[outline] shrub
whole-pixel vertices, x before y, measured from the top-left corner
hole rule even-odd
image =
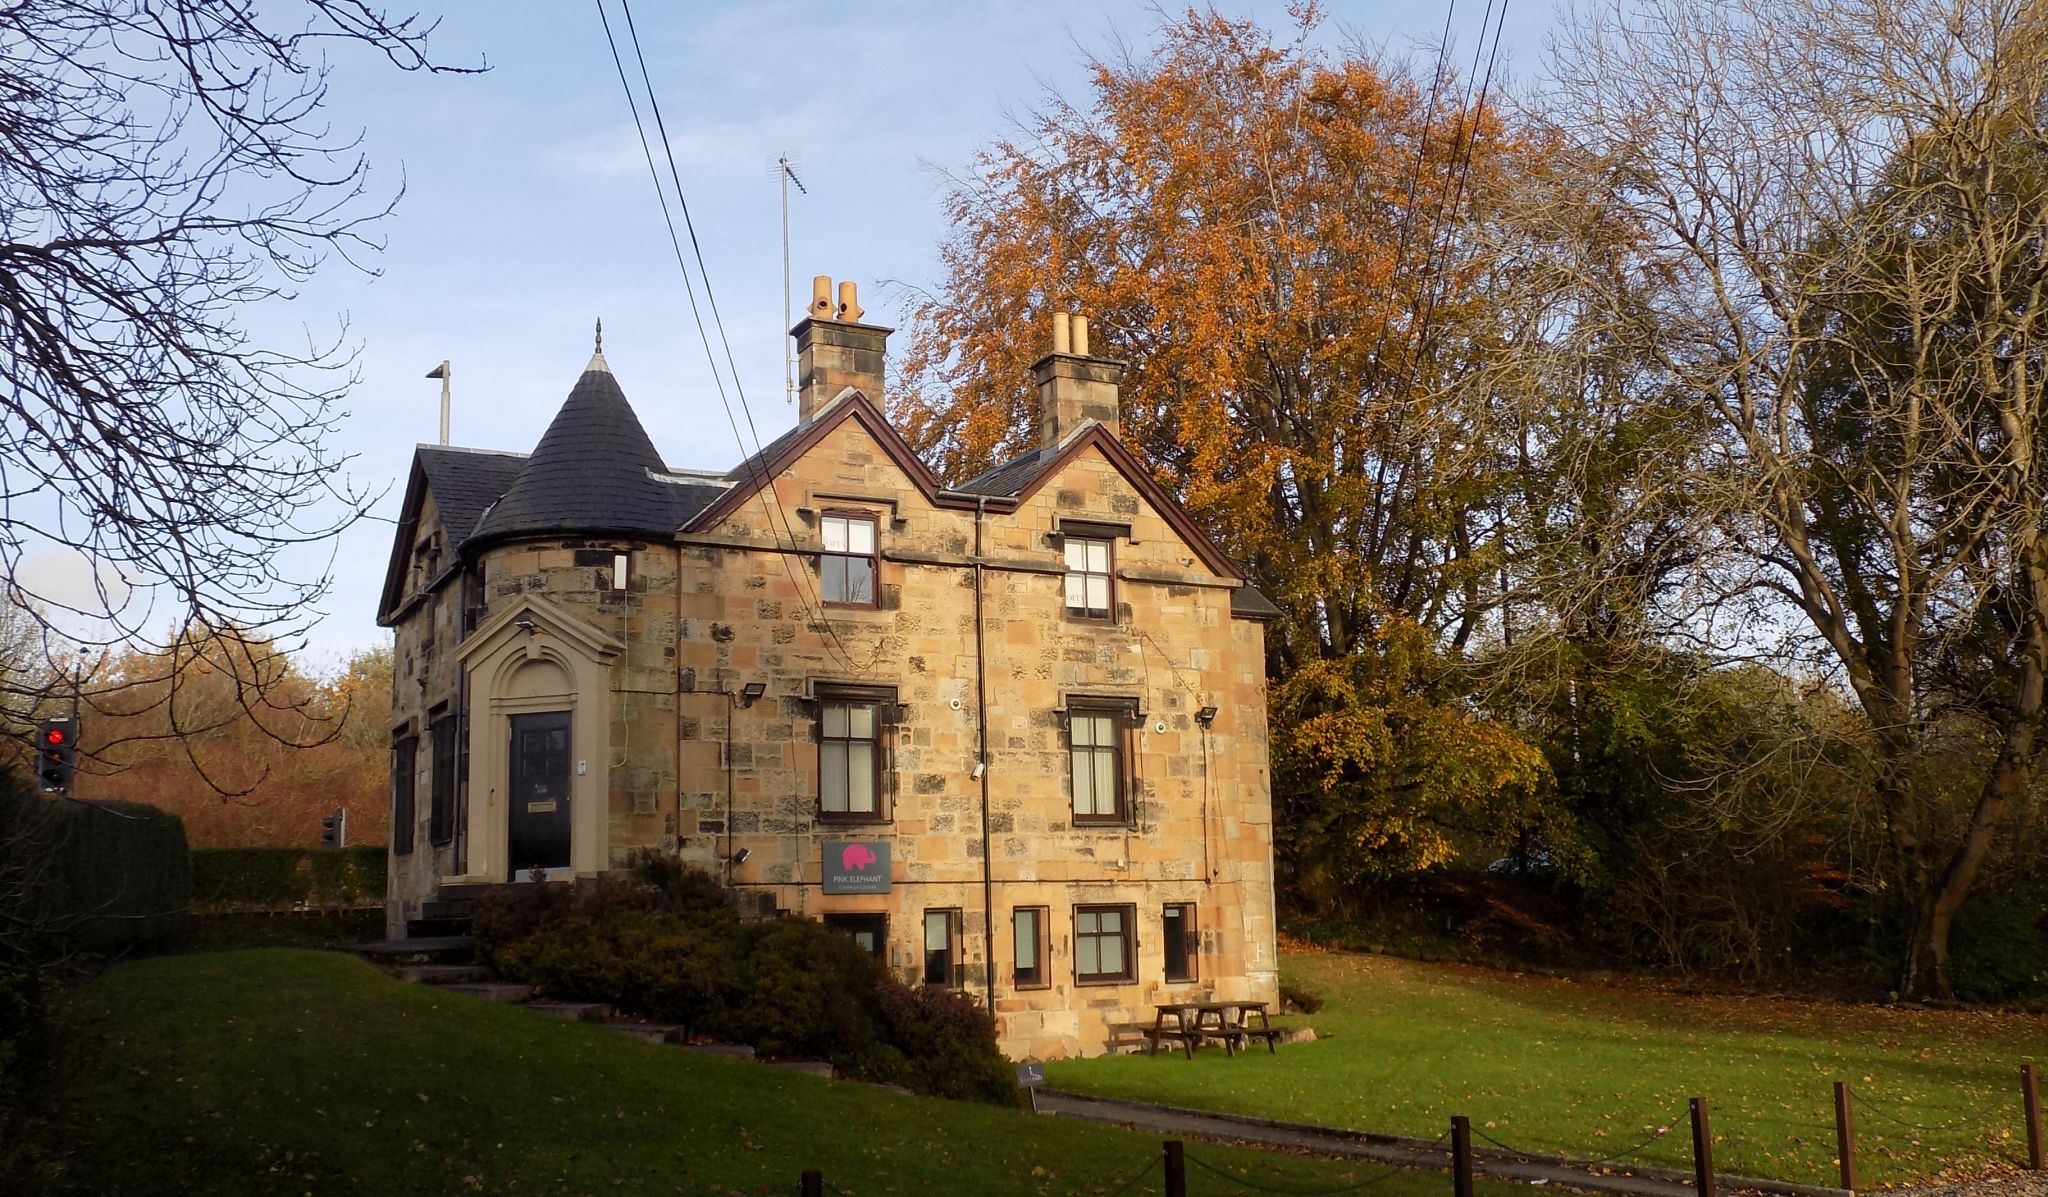
[[[108,955],[155,948],[171,943],[181,928],[191,896],[191,862],[180,820],[152,807],[116,802],[52,801],[27,792],[11,775],[0,786],[0,873],[15,892],[5,896],[14,927],[34,927],[52,954]]]
[[[631,876],[610,875],[565,886],[520,886],[495,890],[479,900],[471,915],[479,948],[496,968],[551,995],[610,1002],[617,1008],[753,1046],[764,1055],[824,1059],[845,1075],[904,1085],[922,1093],[1011,1104],[1016,1100],[1010,1070],[996,1046],[993,1021],[974,1001],[946,990],[906,988],[849,938],[814,921],[795,917],[742,924],[715,880],[652,857],[636,861]]]
[[[1298,983],[1282,978],[1279,985],[1279,994],[1283,1010],[1291,1008],[1305,1014],[1313,1014],[1319,1011],[1325,1004],[1324,998],[1318,993]]]
[[[1953,928],[1950,960],[1951,980],[1956,996],[1968,1001],[1999,1002],[2019,1000],[2048,992],[2048,938],[2041,926],[2042,910],[2038,899],[2013,893],[1979,893],[1964,904]]]
[[[1014,1105],[1019,1096],[1010,1064],[996,1046],[994,1020],[982,1005],[965,994],[932,986],[908,987],[887,978],[879,993],[885,1040],[900,1064],[899,1082],[919,1093],[948,1098]]]
[[[381,902],[386,888],[387,852],[382,845],[359,845],[336,849],[295,847],[199,848],[192,851],[194,904],[218,910],[288,909],[307,905],[334,907]]]
[[[849,938],[808,919],[784,918],[742,926],[745,954],[736,979],[745,1000],[734,1004],[729,1032],[767,1055],[817,1058],[856,1071],[877,1041],[877,992],[890,982],[880,965]]]

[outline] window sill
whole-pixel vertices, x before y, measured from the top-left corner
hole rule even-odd
[[[893,819],[885,815],[879,814],[832,812],[817,811],[814,822],[839,826],[885,826],[893,823]]]
[[[1087,819],[1076,817],[1070,821],[1072,829],[1077,832],[1099,831],[1108,832],[1133,832],[1138,829],[1135,821],[1125,818],[1110,820]]]
[[[1108,987],[1132,985],[1136,983],[1134,976],[1119,976],[1111,977],[1076,977],[1075,985],[1080,987]]]

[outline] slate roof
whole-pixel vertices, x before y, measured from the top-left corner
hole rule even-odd
[[[1057,448],[1040,447],[982,473],[953,488],[959,492],[992,496],[1014,496],[1027,487],[1057,457]]]
[[[668,471],[600,352],[593,357],[540,441],[498,501],[487,510],[472,537],[477,544],[518,536],[565,533],[669,536],[720,491],[716,486],[663,480]]]
[[[457,545],[475,531],[484,510],[511,486],[528,460],[529,454],[424,444],[417,446],[417,456],[438,509],[448,544]]]
[[[1231,612],[1233,617],[1251,620],[1268,621],[1280,618],[1284,613],[1254,586],[1246,585],[1231,591]]]

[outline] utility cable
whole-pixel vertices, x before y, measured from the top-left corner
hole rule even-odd
[[[596,5],[621,85],[624,91],[656,192],[678,267],[682,273],[693,318],[713,376],[714,384],[743,461],[753,463],[756,495],[769,518],[771,537],[779,521],[784,536],[789,541],[790,553],[777,552],[800,600],[817,614],[817,623],[825,628],[833,651],[849,670],[864,674],[872,669],[872,660],[867,670],[859,669],[845,649],[824,613],[821,599],[808,575],[797,571],[789,557],[800,551],[796,539],[778,500],[771,502],[766,479],[762,475],[766,463],[759,460],[761,444],[735,367],[733,379],[749,429],[754,434],[755,450],[750,454],[736,417],[702,315],[663,184],[652,153],[616,40],[602,1],[596,0]],[[660,130],[673,177],[676,181],[678,202],[682,209],[701,273],[703,262],[673,159],[664,130]],[[718,318],[708,274],[704,274],[706,298],[713,310],[714,322]],[[661,124],[658,108],[650,83],[648,97],[656,115],[658,130]],[[720,322],[721,341],[726,342],[727,362],[732,363],[730,347]],[[640,57],[643,79],[647,79],[644,57]],[[634,34],[636,57],[641,52]],[[627,14],[630,31],[631,19],[629,8]]]
[[[620,0],[646,93],[656,125],[693,254],[737,396],[756,450],[748,458],[754,465],[753,479],[760,484],[757,495],[766,487],[765,462],[758,459],[763,447],[718,305],[683,187],[650,73],[645,60],[629,0]],[[848,669],[864,677],[872,672],[880,651],[871,654],[867,666],[858,666],[825,613],[821,595],[807,573],[802,575],[802,589],[811,596],[811,604],[835,654]],[[764,505],[780,523],[793,552],[797,551],[797,538],[779,499],[769,506],[764,497]],[[793,569],[785,557],[785,571]]]

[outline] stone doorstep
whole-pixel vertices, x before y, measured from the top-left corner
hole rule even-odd
[[[604,1003],[552,1001],[529,1001],[525,1002],[531,1009],[573,1021],[604,1022],[612,1015],[611,1005]],[[525,987],[530,995],[531,987]]]
[[[681,1025],[630,1021],[608,1021],[601,1024],[606,1028],[653,1043],[674,1044],[682,1033]]]
[[[772,1061],[770,1066],[829,1079],[833,1077],[833,1071],[830,1064],[822,1061]]]
[[[506,1004],[523,1004],[531,1001],[533,990],[530,985],[497,982],[452,984],[442,987],[444,991]]]
[[[750,1045],[720,1044],[712,1043],[710,1044],[692,1044],[680,1045],[689,1051],[751,1060],[756,1058],[755,1049]]]
[[[361,944],[351,949],[355,955],[373,964],[386,967],[409,965],[470,963],[474,955],[474,939],[469,936],[443,936],[392,940]]]
[[[489,980],[489,970],[482,965],[468,964],[399,965],[394,971],[397,977],[405,981],[433,985],[446,985],[483,982]]]

